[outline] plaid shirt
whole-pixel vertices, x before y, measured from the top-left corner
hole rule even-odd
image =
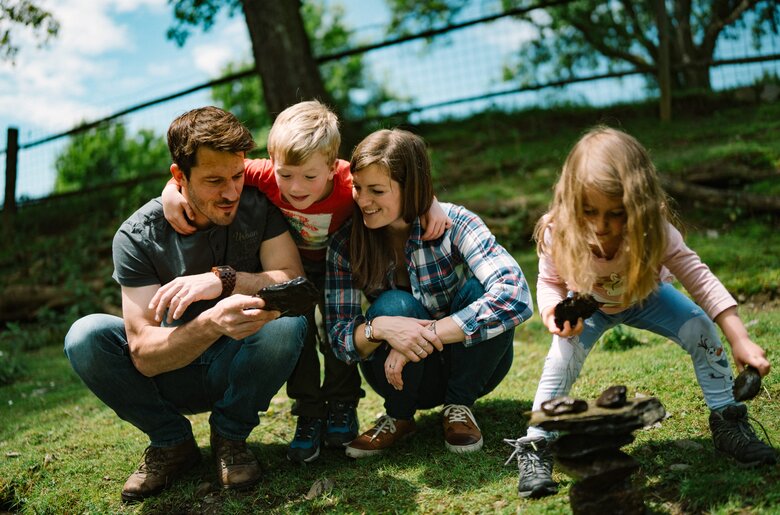
[[[533,315],[532,299],[526,279],[514,258],[500,245],[481,219],[473,213],[460,206],[442,203],[442,208],[454,223],[441,238],[433,241],[421,240],[422,230],[419,218],[413,222],[409,239],[406,244],[405,255],[413,295],[428,310],[431,320],[437,320],[450,315],[466,336],[464,344],[468,346],[490,339],[518,325]],[[335,234],[328,249],[326,261],[327,271],[325,286],[327,327],[330,341],[334,351],[339,358],[350,363],[362,360],[354,346],[354,328],[365,321],[362,311],[362,292],[353,286],[349,249],[350,223]],[[476,277],[484,287],[485,294],[479,299],[455,313],[450,313],[450,306],[454,297],[470,277]],[[394,288],[392,268],[387,274],[387,282]]]

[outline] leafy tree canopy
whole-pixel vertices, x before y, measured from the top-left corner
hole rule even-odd
[[[57,158],[55,164],[57,175],[55,185],[55,192],[62,192],[104,184],[155,173],[162,174],[170,167],[170,155],[165,140],[150,130],[144,128],[131,137],[122,123],[116,123],[75,135],[64,151]]]
[[[59,23],[49,12],[37,6],[30,0],[0,0],[0,59],[13,62],[19,49],[16,42],[18,38],[18,31],[29,28],[41,45],[59,33]]]
[[[709,68],[706,63],[712,60],[720,36],[733,38],[741,31],[749,30],[756,44],[764,34],[779,34],[780,8],[779,0],[678,0],[650,1],[616,0],[608,2],[597,0],[575,0],[554,6],[531,10],[517,17],[535,26],[539,37],[520,46],[516,63],[507,67],[507,78],[514,77],[525,83],[539,83],[546,79],[562,79],[587,73],[604,66],[609,70],[626,69],[653,72],[657,66],[659,55],[658,20],[669,28],[671,63],[676,87],[710,89]],[[450,22],[474,0],[387,0],[393,14],[390,30],[394,33],[406,33]],[[539,4],[539,0],[501,0],[505,9],[524,9]],[[685,63],[701,63],[698,67],[682,68]],[[666,8],[657,12],[658,5]]]

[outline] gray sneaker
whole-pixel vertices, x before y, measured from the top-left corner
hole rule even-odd
[[[747,407],[743,404],[735,404],[727,407],[720,411],[711,411],[709,418],[709,423],[715,448],[735,459],[741,467],[750,467],[762,465],[771,465],[776,463],[776,451],[758,438],[748,420]]]
[[[549,442],[543,437],[525,437],[517,439],[504,439],[506,443],[514,447],[513,452],[505,463],[506,466],[516,456],[519,473],[518,493],[520,497],[529,498],[539,498],[557,493],[557,484],[552,480],[553,458],[548,448]]]

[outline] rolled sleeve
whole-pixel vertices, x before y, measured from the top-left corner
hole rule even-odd
[[[460,208],[453,229],[453,241],[473,274],[484,287],[485,293],[481,298],[451,315],[453,319],[465,333],[464,345],[469,346],[490,339],[520,324],[533,315],[533,302],[527,282],[520,267],[514,258],[498,242],[481,219],[464,208]]]

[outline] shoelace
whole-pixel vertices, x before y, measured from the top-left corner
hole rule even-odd
[[[145,449],[142,461],[138,469],[141,471],[149,473],[154,473],[160,471],[165,460],[165,449],[163,448],[150,446]]]
[[[219,458],[227,465],[241,464],[253,461],[253,456],[247,448],[246,442],[226,439],[222,439],[222,443],[219,450]]]
[[[767,443],[770,447],[773,447],[772,443],[765,428],[758,420],[748,415],[743,418],[737,419],[735,421],[740,432],[744,436],[749,440],[754,436],[756,440],[760,440],[750,422],[757,424],[761,429],[766,439]]]
[[[505,466],[511,462],[513,458],[517,459],[518,466],[522,475],[535,474],[537,467],[547,470],[547,467],[534,441],[527,444],[521,443],[519,439],[504,439],[503,441],[513,447],[514,449],[504,465]]]
[[[333,426],[348,426],[352,408],[351,406],[344,404],[336,404],[333,410],[331,410],[328,416],[329,420],[329,424]]]
[[[304,439],[308,440],[313,439],[316,432],[315,427],[315,423],[314,419],[312,419],[305,422],[297,424],[296,431],[294,439],[298,440],[302,440]]]
[[[469,419],[479,431],[479,427],[474,417],[469,408],[463,405],[458,405],[450,404],[445,406],[444,412],[444,416],[448,418],[450,424],[457,422],[466,423]]]
[[[375,430],[372,436],[369,441],[373,441],[375,439],[381,434],[386,432],[395,433],[396,429],[393,418],[386,414],[380,417],[375,423]]]

